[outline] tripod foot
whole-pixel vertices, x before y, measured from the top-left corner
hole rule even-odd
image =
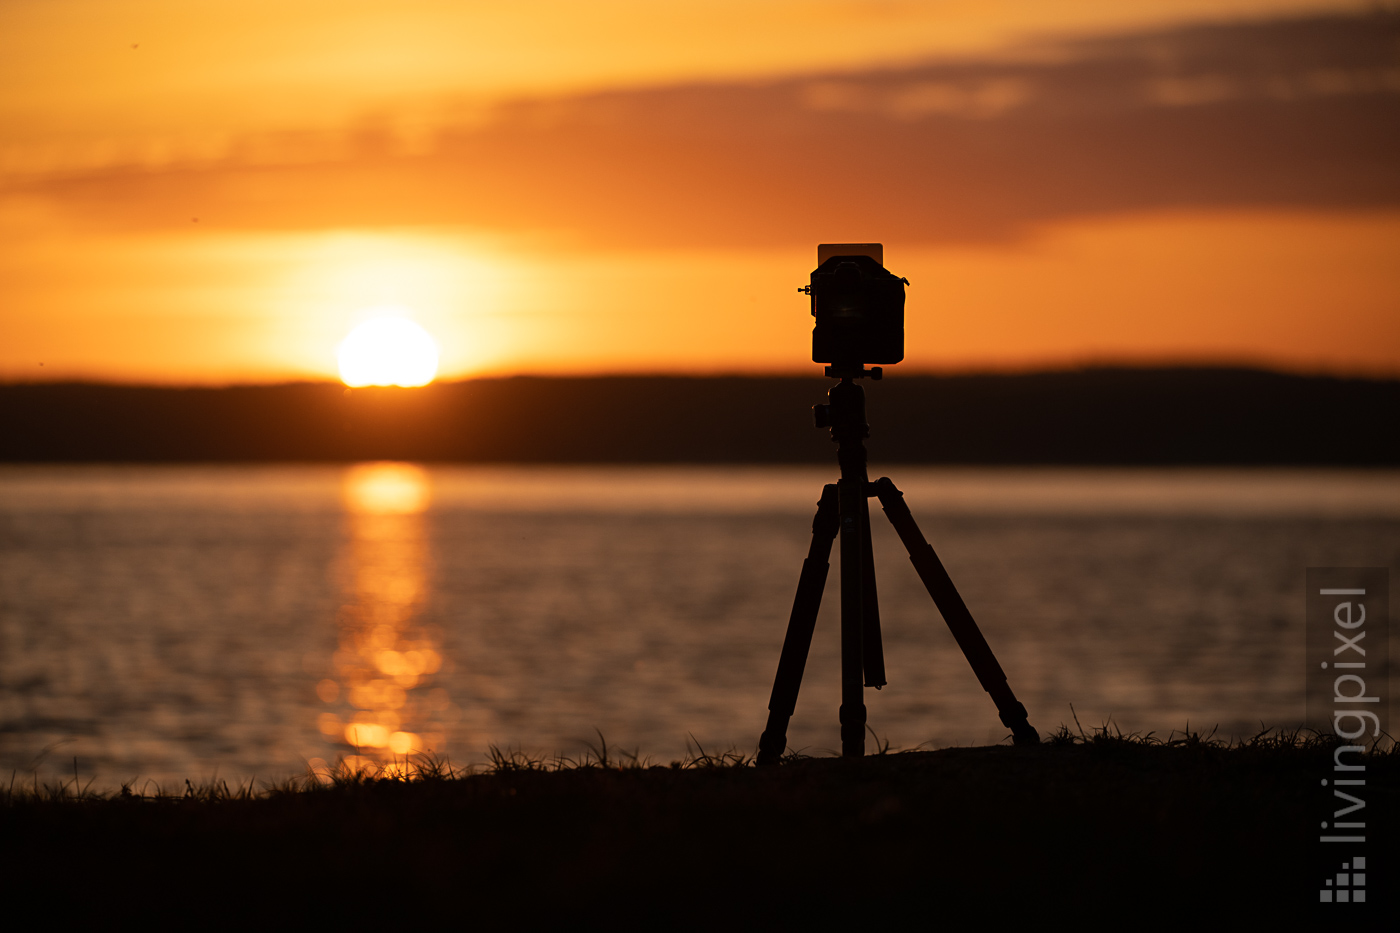
[[[1036,729],[1029,724],[1024,707],[1021,707],[1019,719],[1002,712],[1000,719],[1003,724],[1012,731],[1013,743],[1017,745],[1040,745],[1040,738]]]
[[[1037,731],[1027,723],[1022,722],[1019,727],[1012,726],[1013,744],[1018,745],[1040,745],[1040,738]]]
[[[1013,743],[1017,745],[1040,745],[1040,738],[1036,729],[1029,724],[1027,710],[1015,697],[1007,683],[1004,681],[987,690],[997,707],[1001,723],[1012,731]]]
[[[758,766],[765,767],[778,764],[786,748],[786,733],[789,717],[781,716],[781,722],[774,722],[775,717],[781,714],[770,714],[770,720],[768,726],[762,734],[759,743],[759,749],[756,762]]]

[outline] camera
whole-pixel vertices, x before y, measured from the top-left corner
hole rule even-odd
[[[904,312],[906,279],[894,275],[884,268],[882,244],[823,244],[818,246],[818,267],[811,273],[809,285],[798,290],[811,296],[811,312],[815,319],[812,358],[814,362],[833,364],[838,368],[859,367],[867,363],[898,363],[904,358]]]

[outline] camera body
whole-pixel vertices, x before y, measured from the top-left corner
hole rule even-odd
[[[818,247],[818,267],[811,273],[810,284],[801,290],[811,295],[811,312],[815,319],[812,358],[814,362],[833,364],[838,367],[859,367],[867,363],[898,363],[904,358],[904,312],[906,279],[893,275],[882,266],[883,252],[881,244],[823,244]]]

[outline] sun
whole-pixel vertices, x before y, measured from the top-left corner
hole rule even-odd
[[[405,318],[382,316],[365,321],[353,329],[339,345],[337,356],[341,379],[347,386],[390,385],[409,387],[426,385],[432,381],[437,371],[439,356],[436,341],[419,325]]]

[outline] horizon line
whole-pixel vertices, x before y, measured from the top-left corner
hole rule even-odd
[[[809,373],[792,369],[754,370],[606,370],[567,372],[547,372],[527,369],[517,372],[494,372],[438,378],[422,386],[373,385],[350,387],[334,377],[312,377],[259,380],[155,381],[76,376],[41,379],[14,379],[0,373],[0,388],[54,386],[78,386],[122,389],[206,390],[303,386],[334,386],[347,391],[397,389],[408,391],[439,386],[523,379],[546,381],[584,381],[665,379],[697,381],[714,380],[771,380],[828,379],[820,369]],[[1105,361],[1035,367],[906,368],[884,374],[891,378],[1019,378],[1040,376],[1116,372],[1234,372],[1308,379],[1391,383],[1400,382],[1400,372],[1385,374],[1371,372],[1289,368],[1248,361],[1226,362],[1189,361],[1145,363]]]

